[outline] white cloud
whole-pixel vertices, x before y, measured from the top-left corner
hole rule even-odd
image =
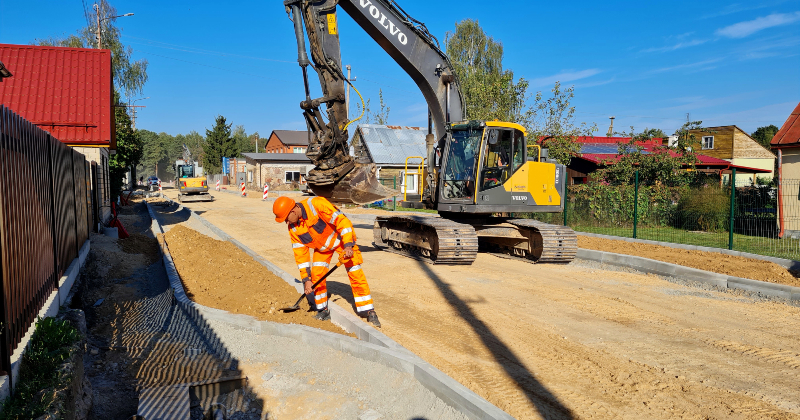
[[[722,60],[722,58],[716,58],[714,59],[705,60],[698,62],[678,65],[656,69],[649,72],[650,73],[659,73],[677,70],[688,69],[694,69],[698,67],[706,66],[706,65],[718,62]]]
[[[708,40],[701,40],[697,39],[699,40],[694,40],[686,42],[680,42],[676,44],[669,46],[650,48],[640,51],[645,53],[654,52],[667,52],[703,44]]]
[[[800,11],[796,12],[782,14],[776,13],[763,17],[748,21],[741,22],[716,30],[716,34],[730,38],[743,38],[761,30],[773,27],[780,26],[800,21]]]
[[[585,69],[587,70],[575,71],[563,71],[555,75],[533,79],[529,81],[531,87],[539,87],[551,85],[558,81],[564,83],[590,77],[602,72],[598,69]]]

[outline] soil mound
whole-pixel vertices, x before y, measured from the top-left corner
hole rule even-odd
[[[308,304],[304,298],[301,302],[299,311],[286,313],[277,310],[291,305],[300,297],[296,290],[230,242],[213,239],[183,225],[175,225],[164,236],[188,297],[195,302],[205,306],[224,310],[229,312],[249,315],[261,320],[266,320],[275,322],[300,324],[333,332],[345,334],[343,330],[328,321],[320,321],[313,318],[314,312],[308,312]]]

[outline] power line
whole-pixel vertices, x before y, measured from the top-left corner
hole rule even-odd
[[[134,51],[147,55],[157,56],[160,57],[183,62],[195,65],[207,67],[227,71],[225,72],[237,73],[250,76],[264,79],[269,80],[288,81],[288,79],[276,79],[271,77],[267,77],[260,75],[242,72],[221,67],[218,67],[209,65],[176,58],[148,52],[142,50],[134,49]]]
[[[154,47],[174,50],[192,53],[201,54],[216,55],[228,57],[235,57],[266,61],[284,63],[296,64],[296,61],[279,60],[253,56],[226,53],[217,51],[200,49],[192,47],[166,43],[142,38],[125,35],[119,35],[122,37],[140,40],[149,42],[146,44],[132,42],[133,44],[146,45]],[[160,45],[153,45],[155,44],[162,44]]]

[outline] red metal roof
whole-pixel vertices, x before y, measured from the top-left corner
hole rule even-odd
[[[710,167],[714,169],[725,169],[736,168],[747,172],[760,173],[767,173],[771,172],[770,170],[740,166],[731,164],[731,162],[717,158],[700,154],[696,154],[697,161],[696,166],[703,166]],[[594,154],[586,153],[578,155],[577,157],[599,165],[606,163],[615,163],[619,161],[621,157],[617,154]],[[653,146],[645,146],[642,152],[649,153],[656,153]],[[674,157],[678,156],[677,151],[669,150],[670,155]]]
[[[112,149],[116,147],[115,137],[111,59],[110,50],[0,44],[0,59],[14,75],[0,82],[0,103],[47,131],[62,142],[73,145],[110,145]]]
[[[779,131],[774,136],[770,143],[771,147],[794,146],[800,146],[800,102],[787,119]]]

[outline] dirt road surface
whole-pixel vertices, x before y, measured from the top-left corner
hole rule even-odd
[[[800,368],[800,308],[755,297],[690,287],[652,275],[608,270],[592,262],[574,262],[567,266],[537,265],[480,254],[472,266],[434,266],[377,250],[371,244],[371,224],[353,220],[365,261],[363,266],[386,334],[494,404],[519,419],[624,418],[628,419],[717,418],[752,419],[800,419],[800,387],[796,386]],[[270,202],[241,198],[229,193],[215,193],[216,202],[185,205],[264,257],[291,273],[297,274],[286,226],[274,222]],[[351,310],[352,298],[345,273],[332,274],[328,291],[345,298],[336,303]],[[175,199],[174,190],[164,192]]]

